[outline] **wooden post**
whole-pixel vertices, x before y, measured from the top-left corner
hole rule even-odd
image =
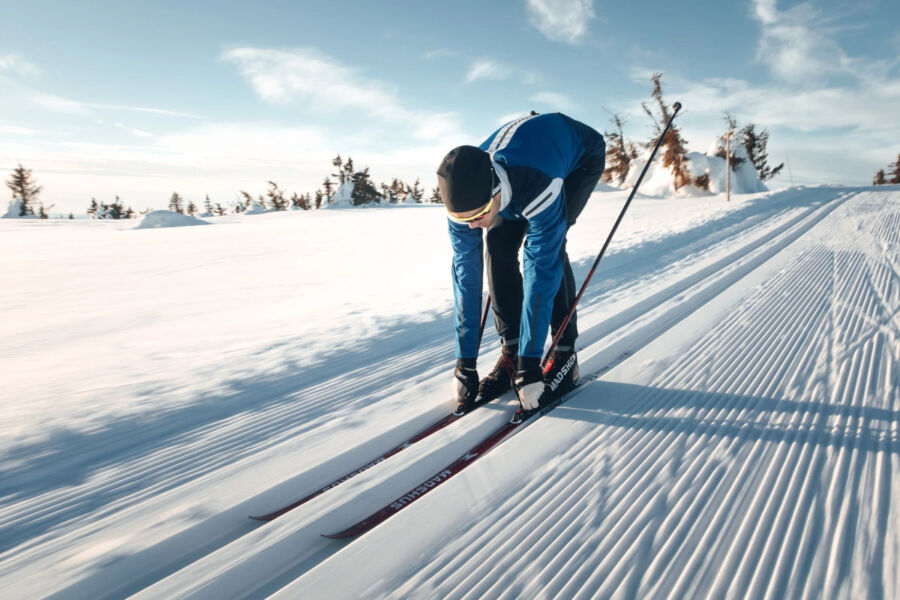
[[[730,129],[726,136],[726,201],[730,203],[730,170],[731,172],[730,163],[730,143],[731,137],[733,132]]]

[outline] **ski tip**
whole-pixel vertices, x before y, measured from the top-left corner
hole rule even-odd
[[[259,522],[268,522],[272,521],[275,517],[268,515],[251,515],[247,518]]]
[[[347,539],[354,536],[345,532],[337,532],[339,533],[327,534],[321,534],[321,537],[334,540]]]

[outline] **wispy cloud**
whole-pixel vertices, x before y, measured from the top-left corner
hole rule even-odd
[[[23,127],[12,125],[7,125],[0,123],[0,134],[7,135],[29,136],[37,134],[35,130]]]
[[[84,102],[33,90],[21,89],[22,95],[29,99],[32,103],[50,111],[74,114],[86,114],[96,111],[117,111],[134,112],[193,119],[200,119],[199,115],[178,111],[148,107]]]
[[[485,79],[499,80],[506,79],[510,76],[509,70],[493,60],[485,59],[478,59],[473,62],[466,76],[466,82],[471,83],[478,80]]]
[[[473,60],[466,75],[465,83],[472,83],[479,80],[503,80],[514,79],[518,80],[525,85],[534,85],[540,82],[542,78],[534,72],[514,66],[511,66],[490,58],[480,58]]]
[[[544,36],[553,41],[571,44],[577,44],[585,37],[588,32],[590,20],[595,18],[593,0],[527,0],[526,8],[529,20]]]
[[[280,50],[243,47],[224,52],[221,59],[234,63],[262,99],[272,103],[305,102],[313,109],[323,112],[354,110],[384,122],[401,123],[409,126],[412,135],[421,139],[427,139],[461,130],[459,119],[453,114],[410,109],[403,105],[397,92],[389,85],[363,76],[355,69],[315,49],[307,48]]]
[[[0,72],[10,72],[15,73],[21,76],[33,76],[39,74],[39,69],[19,54],[11,53],[13,54],[0,55]]]
[[[569,111],[578,108],[578,105],[567,96],[560,93],[549,91],[535,93],[531,98],[532,101],[548,106],[556,110],[565,111]]]
[[[836,42],[829,37],[825,19],[807,2],[784,11],[778,10],[776,0],[753,0],[752,15],[761,25],[762,33],[758,46],[757,57],[769,67],[774,75],[785,81],[810,81],[830,74],[846,71],[850,62],[848,56]]]
[[[155,136],[153,134],[146,131],[130,127],[122,123],[114,123],[115,127],[119,128],[137,137],[144,138],[152,138]]]

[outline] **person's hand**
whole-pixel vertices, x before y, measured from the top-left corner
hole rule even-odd
[[[537,358],[531,359],[520,357],[519,362],[519,366],[514,384],[519,400],[523,410],[530,411],[537,409],[540,405],[540,401],[545,391],[545,385],[543,379],[543,373]]]

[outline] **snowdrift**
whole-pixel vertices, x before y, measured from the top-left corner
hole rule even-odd
[[[201,225],[208,225],[209,223],[193,216],[177,213],[173,211],[163,210],[158,210],[147,213],[135,229],[165,228]]]
[[[723,137],[719,137],[711,145],[706,153],[694,152],[687,152],[688,168],[693,179],[704,176],[708,177],[708,187],[704,189],[693,184],[674,190],[672,170],[663,167],[659,154],[655,158],[641,184],[639,193],[645,196],[661,198],[668,197],[698,197],[726,193],[726,160],[716,154],[724,151],[725,142]],[[731,194],[744,194],[764,192],[768,189],[760,179],[743,146],[736,140],[732,140],[731,145],[732,159]],[[649,156],[650,151],[646,150],[639,158],[633,160],[622,187],[633,188]]]

